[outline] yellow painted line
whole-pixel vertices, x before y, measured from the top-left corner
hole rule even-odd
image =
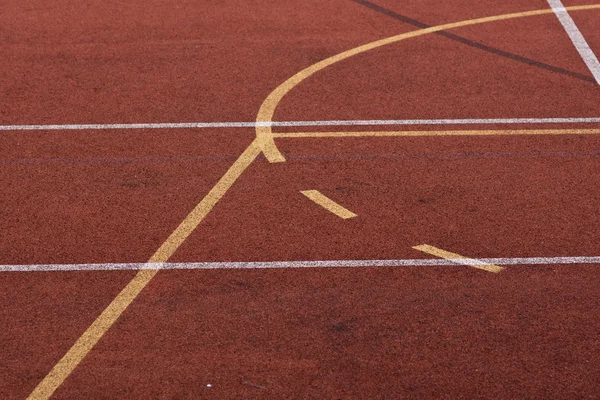
[[[408,137],[431,136],[482,136],[505,135],[575,135],[600,134],[600,129],[539,129],[537,130],[454,130],[432,131],[368,131],[362,132],[358,131],[342,132],[303,132],[273,133],[273,138],[313,138],[336,137]]]
[[[453,253],[428,245],[424,244],[425,245],[414,246],[413,248],[422,252],[436,256],[440,258],[446,259],[454,262],[455,260],[457,264],[464,265],[494,273],[498,273],[504,270],[504,268],[500,266],[492,264],[486,263],[481,262],[475,259],[467,258],[457,254]]]
[[[149,260],[149,262],[166,262],[183,242],[190,235],[228,190],[257,157],[262,152],[255,139],[246,149],[217,183],[202,200],[189,214]]]
[[[159,270],[140,270],[136,275],[97,318],[39,384],[27,399],[35,400],[48,399],[78,365],[154,277]],[[256,158],[262,150],[254,140],[229,169],[202,200],[188,215],[148,261],[150,263],[157,263],[166,262],[206,216],[238,178]]]
[[[324,195],[317,190],[308,190],[306,191],[301,191],[301,193],[317,204],[321,206],[339,217],[345,219],[353,218],[358,215],[354,213],[345,208]]]
[[[383,46],[411,38],[446,30],[485,23],[554,13],[552,8],[479,18],[446,24],[414,31],[386,38],[363,45],[338,54],[316,63],[304,69],[292,76],[271,92],[261,105],[256,118],[256,122],[271,122],[276,108],[284,96],[300,83],[315,73],[331,65],[361,53]],[[256,135],[262,150],[269,162],[284,162],[285,158],[278,149],[274,141],[274,137],[271,126],[256,126]],[[564,7],[569,11],[600,9],[600,4],[591,5]]]

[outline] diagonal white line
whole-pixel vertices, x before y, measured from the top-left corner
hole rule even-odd
[[[600,85],[600,63],[580,31],[560,0],[547,0],[562,25],[585,63],[599,85]]]
[[[254,262],[206,262],[184,263],[111,263],[75,264],[0,265],[0,272],[33,272],[56,271],[114,271],[154,269],[177,270],[243,269],[275,269],[298,268],[350,268],[373,267],[413,267],[436,266],[454,266],[471,263],[475,260],[468,258],[447,260],[448,259],[403,259],[381,260],[333,260],[311,261],[276,261]],[[577,264],[600,264],[600,256],[584,257],[544,257],[522,258],[479,258],[474,261],[481,263],[501,265],[544,265]]]
[[[562,118],[494,118],[472,119],[407,119],[385,120],[331,120],[297,121],[257,122],[197,122],[175,123],[142,123],[120,124],[66,124],[36,125],[0,125],[0,131],[27,131],[50,130],[113,130],[136,129],[195,129],[218,128],[251,128],[268,126],[273,127],[296,127],[319,126],[373,126],[396,125],[461,125],[484,124],[535,124],[600,123],[600,117],[589,117],[577,118],[566,117]]]

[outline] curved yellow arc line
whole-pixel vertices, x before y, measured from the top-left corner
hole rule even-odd
[[[407,39],[441,31],[460,27],[504,20],[548,14],[554,13],[553,9],[544,9],[531,11],[507,14],[473,19],[426,28],[378,40],[343,52],[316,63],[300,71],[288,79],[271,92],[261,105],[256,118],[257,122],[267,123],[271,122],[276,108],[284,96],[305,79],[317,72],[333,64],[356,55],[376,48]],[[275,144],[271,126],[256,126],[256,132],[257,142],[269,162],[282,162],[286,160]],[[600,4],[564,7],[569,11],[596,9],[600,8]]]

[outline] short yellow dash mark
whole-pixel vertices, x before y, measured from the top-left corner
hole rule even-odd
[[[424,244],[424,245],[415,246],[412,248],[423,252],[429,254],[452,261],[458,264],[464,265],[488,271],[489,272],[498,273],[504,270],[504,268],[493,264],[482,263],[475,259],[467,258],[457,254],[453,253],[428,245]]]
[[[339,217],[345,219],[356,217],[357,215],[327,197],[321,193],[317,190],[309,190],[305,191],[301,191],[301,193],[317,204],[321,206]]]

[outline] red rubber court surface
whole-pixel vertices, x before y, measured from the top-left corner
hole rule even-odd
[[[599,398],[600,356],[600,204],[595,193],[600,181],[600,82],[595,78],[594,59],[600,55],[600,5],[593,1],[563,1],[564,11],[553,1],[503,1],[395,2],[387,0],[267,1],[206,3],[183,2],[10,1],[0,6],[0,89],[0,221],[0,399],[135,399],[262,398],[266,399],[529,398]],[[573,35],[584,38],[588,50],[582,51]],[[309,198],[316,190],[324,201]]]

